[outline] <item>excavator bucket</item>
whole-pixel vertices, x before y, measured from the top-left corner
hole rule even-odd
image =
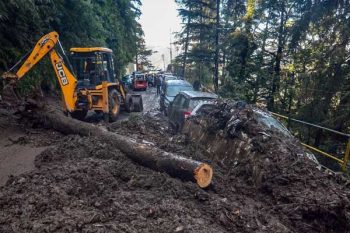
[[[1,76],[3,83],[3,87],[1,91],[1,99],[6,102],[13,102],[21,99],[15,90],[16,80],[17,76],[14,74],[10,72],[6,72]]]
[[[1,99],[5,102],[13,102],[19,100],[21,100],[14,89],[13,85],[9,84],[6,84],[3,88],[1,94]]]

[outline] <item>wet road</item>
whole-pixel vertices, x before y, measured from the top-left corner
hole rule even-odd
[[[150,111],[150,110],[159,108],[159,96],[156,95],[156,88],[148,88],[147,91],[141,92],[135,92],[141,94],[143,99],[144,112]]]
[[[145,91],[130,91],[130,93],[139,94],[143,95],[142,96],[143,104],[143,109],[144,107],[143,113],[147,112],[153,109],[158,109],[159,107],[159,96],[157,96],[156,92],[156,88],[149,88]],[[119,120],[127,120],[130,115],[130,113],[128,113],[124,111],[123,110],[120,114],[118,121]],[[131,114],[135,114],[136,113],[131,113]]]

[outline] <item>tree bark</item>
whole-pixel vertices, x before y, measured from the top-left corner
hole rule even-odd
[[[269,101],[268,108],[271,112],[275,110],[275,96],[277,92],[278,94],[279,89],[280,79],[281,67],[281,63],[283,55],[283,49],[285,42],[285,34],[284,36],[285,30],[284,30],[286,20],[287,22],[287,17],[285,14],[285,6],[286,5],[282,4],[281,9],[280,21],[278,33],[278,40],[277,51],[275,56],[275,60],[274,73],[272,83],[272,88]]]
[[[219,70],[219,36],[220,18],[220,0],[216,0],[216,26],[215,45],[215,66],[214,77],[214,81],[213,79],[215,92],[216,93],[218,92],[218,88]]]
[[[45,127],[54,129],[64,134],[76,134],[82,136],[96,136],[102,138],[113,145],[125,154],[129,158],[135,162],[160,172],[164,172],[174,177],[180,178],[180,179],[197,183],[201,188],[205,188],[209,186],[212,180],[213,170],[208,164],[180,156],[176,154],[166,152],[154,146],[139,142],[131,138],[108,131],[93,125],[64,116],[61,112],[56,110],[48,111],[43,111],[30,112],[29,114],[23,113],[21,114],[30,118]]]
[[[265,51],[267,36],[269,25],[269,21],[267,18],[266,22],[263,36],[263,40],[261,48],[262,48],[258,58],[261,67],[262,65],[263,67],[264,61]],[[260,75],[258,75],[255,81],[254,88],[253,100],[252,101],[253,103],[257,103],[261,79]]]
[[[189,42],[190,25],[191,21],[191,17],[189,15],[188,18],[186,31],[186,35],[184,51],[183,64],[183,78],[186,79],[186,75],[185,77],[186,72],[186,68],[188,52]],[[193,10],[192,9],[190,6],[189,11]]]

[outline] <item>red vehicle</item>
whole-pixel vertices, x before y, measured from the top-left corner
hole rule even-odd
[[[146,78],[144,74],[135,74],[133,75],[133,79],[132,86],[133,90],[141,90],[145,91],[147,89],[148,85]]]

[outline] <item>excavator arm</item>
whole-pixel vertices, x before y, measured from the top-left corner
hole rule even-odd
[[[12,68],[7,72],[5,72],[2,76],[3,79],[8,80],[12,83],[22,78],[26,74],[40,61],[49,53],[52,65],[59,83],[62,92],[65,109],[70,112],[74,111],[77,97],[75,92],[77,83],[77,80],[74,76],[72,71],[65,65],[64,60],[55,50],[55,46],[60,43],[59,40],[59,36],[57,32],[51,32],[42,37],[36,44],[34,48],[30,54],[20,67],[15,73],[11,71],[16,67],[22,63],[22,61],[20,61]]]

